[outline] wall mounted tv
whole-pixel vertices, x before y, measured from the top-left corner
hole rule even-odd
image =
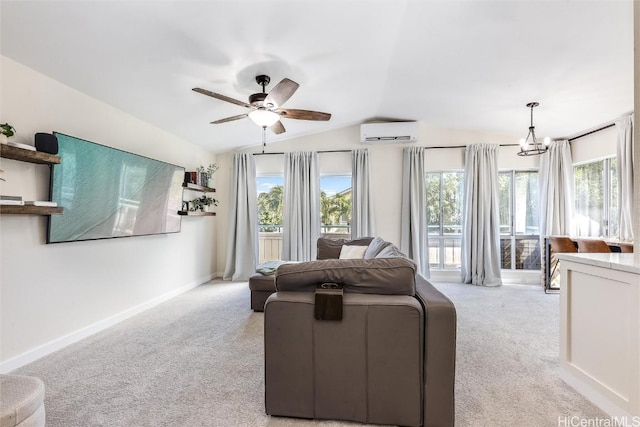
[[[182,205],[182,186],[185,168],[55,132],[58,141],[61,163],[51,167],[51,199],[64,209],[64,215],[49,216],[47,243],[54,243],[180,232],[181,218],[178,213]]]

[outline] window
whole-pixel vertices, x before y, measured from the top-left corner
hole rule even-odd
[[[284,177],[281,175],[263,176],[256,178],[258,217],[259,249],[259,264],[268,261],[281,259],[282,237],[283,201]]]
[[[328,175],[320,177],[321,201],[320,199],[321,215],[321,232],[323,236],[342,238],[349,238],[351,234],[350,224],[351,220],[352,190],[352,180],[350,175]]]
[[[459,269],[461,265],[462,211],[463,195],[462,191],[463,185],[463,172],[455,171],[451,172],[428,172],[426,177],[427,197],[427,216],[429,247],[429,258],[430,268],[441,269]]]
[[[259,232],[281,232],[283,215],[283,198],[284,180],[283,176],[263,176],[256,179]]]
[[[539,237],[539,214],[538,171],[501,171],[499,175],[499,202],[501,262],[501,269],[532,270],[540,270],[541,264]]]
[[[576,235],[581,236],[606,237],[618,237],[618,186],[617,161],[615,157],[574,166],[575,216]]]

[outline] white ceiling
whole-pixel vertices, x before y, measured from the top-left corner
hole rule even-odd
[[[268,142],[355,125],[376,118],[419,120],[433,126],[525,136],[530,121],[526,102],[539,101],[534,118],[538,135],[568,136],[611,120],[633,109],[633,4],[632,0],[576,1],[482,1],[357,0],[168,1],[1,1],[1,54],[183,138],[218,152],[261,143],[262,130],[247,119],[213,126],[210,121],[246,112],[244,108],[192,92],[191,88],[200,87],[244,101],[252,93],[261,91],[253,78],[258,74],[269,74],[273,80],[267,91],[285,76],[301,85],[284,107],[325,111],[333,114],[329,123],[283,119],[287,132],[280,136],[268,135]]]

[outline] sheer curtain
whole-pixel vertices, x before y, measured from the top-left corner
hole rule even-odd
[[[229,216],[227,260],[223,280],[246,280],[256,271],[258,250],[257,215],[256,190],[256,173],[253,155],[244,153],[234,154],[231,181],[231,204]]]
[[[622,240],[633,240],[634,236],[633,231],[633,196],[634,192],[633,183],[634,178],[633,159],[633,115],[630,114],[617,120],[615,125],[618,130],[617,151],[618,179],[619,221],[619,238]]]
[[[369,153],[367,149],[352,150],[352,206],[351,233],[352,239],[369,236],[375,236],[375,226],[373,212],[372,193],[370,183]]]
[[[497,286],[502,284],[500,264],[499,205],[498,182],[498,146],[494,144],[472,144],[466,148],[465,156],[463,217],[461,270],[463,282],[486,286]]]
[[[424,162],[425,152],[424,147],[410,147],[403,150],[403,172],[401,218],[401,236],[400,249],[416,263],[418,273],[427,278],[430,276],[428,255],[426,193],[426,179]]]
[[[316,259],[317,247],[317,240],[320,235],[320,208],[319,204],[320,196],[319,169],[318,154],[314,152],[294,152],[285,154],[284,201],[282,259],[296,261],[308,261]]]
[[[547,152],[541,155],[539,169],[540,215],[540,234],[541,238],[552,235],[573,235],[574,187],[573,165],[569,141],[565,140],[552,141]]]

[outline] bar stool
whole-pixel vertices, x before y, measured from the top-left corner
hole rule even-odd
[[[550,236],[549,241],[551,249],[551,254],[549,255],[560,253],[574,253],[579,252],[574,242],[571,238],[567,237],[557,236]],[[556,277],[559,266],[559,261],[555,257],[552,262],[552,259],[550,255],[549,260],[549,267],[552,267],[549,276],[548,274],[549,287],[554,282],[559,285],[559,277]]]
[[[551,236],[553,237],[549,237],[552,252],[557,253],[572,253],[579,252],[575,245],[572,239],[568,237]]]
[[[632,253],[634,252],[633,248],[634,249],[633,245],[629,243],[622,243],[618,246],[620,247],[620,252],[625,253]]]
[[[610,253],[611,250],[607,243],[602,240],[586,239],[578,239],[578,252],[585,253]]]

